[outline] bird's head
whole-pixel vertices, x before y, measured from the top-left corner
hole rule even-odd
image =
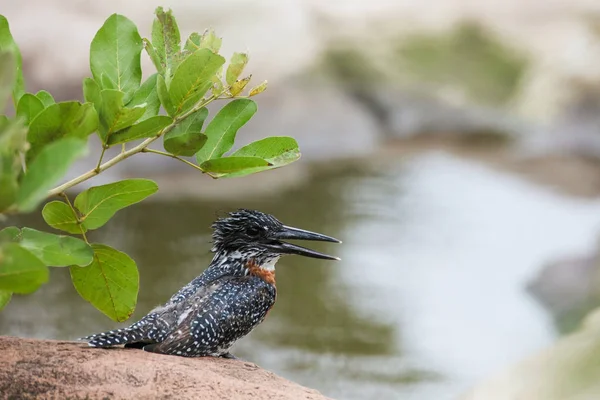
[[[224,252],[232,254],[236,252],[245,258],[264,260],[275,260],[284,255],[293,254],[316,258],[332,260],[339,260],[339,258],[328,255],[297,245],[289,243],[282,240],[308,240],[341,243],[340,240],[324,235],[284,225],[272,215],[253,210],[241,209],[235,212],[230,213],[227,217],[218,219],[212,226],[213,230],[213,251]]]

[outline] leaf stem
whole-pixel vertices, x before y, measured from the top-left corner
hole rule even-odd
[[[148,148],[146,148],[141,151],[144,153],[152,153],[161,155],[176,159],[194,168],[203,172],[204,172],[200,167],[176,155],[175,155],[165,152]]]
[[[79,217],[77,212],[70,201],[66,193],[62,191],[59,195],[63,197],[71,210],[76,220],[77,220],[80,231],[83,238],[86,243],[89,244],[89,243],[82,225],[81,226],[81,221]]]
[[[105,153],[107,149],[108,148],[106,144],[103,144],[102,147],[102,151],[99,159],[95,170],[99,173],[100,172],[99,169]]]
[[[48,197],[55,196],[76,185],[90,179],[120,162],[134,155],[143,151],[149,145],[156,140],[176,127],[179,123],[211,102],[217,97],[212,96],[208,98],[200,100],[193,108],[181,115],[173,119],[171,123],[161,130],[157,135],[147,139],[138,145],[126,151],[122,152],[103,164],[99,165],[98,167],[83,174],[65,183],[50,190],[47,194]]]
[[[246,95],[237,95],[233,96],[229,95],[231,96],[218,97],[217,100],[230,99],[239,99],[250,98],[250,96]]]
[[[148,148],[142,149],[142,153],[152,153],[172,158],[180,161],[214,178],[216,178],[215,176],[210,173],[203,170],[199,166],[192,163],[176,155],[161,151]]]

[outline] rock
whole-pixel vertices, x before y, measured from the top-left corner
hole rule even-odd
[[[576,86],[578,96],[573,96],[564,108],[563,114],[556,118],[552,127],[528,136],[525,142],[526,149],[535,155],[555,154],[579,157],[583,159],[600,160],[600,138],[598,134],[600,127],[600,83],[581,83]]]
[[[366,108],[371,111],[374,116],[381,115],[382,127],[388,138],[397,139],[406,139],[424,135],[464,139],[484,137],[512,140],[519,140],[531,130],[532,126],[502,111],[486,107],[456,105],[425,94],[419,94],[398,88],[383,88],[379,90],[362,93],[361,99]]]
[[[553,315],[557,328],[563,332],[569,332],[578,327],[582,319],[592,310],[600,305],[600,254],[598,251],[587,256],[559,259],[544,266],[538,275],[527,286],[527,291],[543,305]]]
[[[62,398],[79,399],[211,399],[302,399],[323,400],[327,399],[318,392],[286,380],[247,361],[212,358],[187,358],[154,354],[135,349],[96,349],[76,342],[24,339],[12,337],[0,337],[0,399]]]

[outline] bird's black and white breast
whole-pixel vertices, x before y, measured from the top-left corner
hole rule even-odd
[[[246,335],[263,320],[275,301],[276,293],[276,288],[256,276],[250,276],[226,278],[212,284],[204,298],[191,298],[187,308],[183,309],[179,315],[176,326],[170,334],[161,342],[143,347],[148,351],[185,356],[220,355],[226,353],[231,346],[239,339]]]

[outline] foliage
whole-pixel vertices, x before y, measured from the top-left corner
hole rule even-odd
[[[324,71],[328,77],[354,92],[362,101],[376,102],[373,87],[383,87],[398,86],[408,90],[415,85],[419,86],[424,85],[432,89],[451,89],[451,93],[458,93],[466,99],[477,104],[507,105],[518,93],[531,61],[514,46],[506,43],[484,27],[469,21],[458,23],[451,29],[444,32],[400,34],[385,38],[379,38],[373,43],[342,40],[335,42],[326,48],[316,69],[310,72],[314,75],[319,70]]]
[[[0,15],[0,109],[4,109],[7,99],[11,96],[16,112],[14,117],[0,115],[0,223],[8,214],[33,212],[48,199],[60,197],[45,204],[41,214],[49,226],[68,235],[43,232],[25,227],[6,227],[0,231],[0,310],[9,302],[13,293],[32,293],[48,280],[50,267],[69,267],[72,281],[79,295],[113,320],[123,321],[131,315],[136,305],[139,282],[137,266],[129,256],[104,244],[87,242],[86,232],[102,227],[120,210],[143,200],[158,190],[156,183],[145,179],[129,179],[85,189],[71,202],[66,191],[138,153],[153,153],[174,158],[214,178],[236,177],[280,167],[297,160],[300,156],[296,141],[289,137],[271,137],[260,140],[232,152],[237,133],[257,111],[256,103],[249,98],[266,90],[266,81],[243,94],[252,76],[242,76],[249,59],[247,54],[234,53],[227,67],[225,58],[219,54],[221,41],[212,30],[192,34],[182,43],[176,20],[172,13],[159,7],[152,25],[151,39],[141,38],[134,23],[122,15],[112,14],[97,32],[90,46],[90,67],[92,76],[83,80],[84,103],[70,101],[57,103],[49,92],[25,93],[20,51],[12,36],[7,19]],[[100,138],[102,149],[96,168],[56,187],[76,160],[88,154],[87,138],[95,132]],[[158,71],[143,80],[141,66],[141,54],[144,49]],[[209,122],[208,104],[218,100],[229,100]],[[105,150],[121,145],[121,153],[104,163]],[[165,151],[150,149],[149,145],[161,138]],[[195,163],[181,157],[193,157]]]
[[[402,71],[421,81],[446,85],[458,85],[475,101],[483,101],[493,104],[502,104],[510,100],[517,90],[526,71],[527,63],[526,59],[475,23],[463,23],[448,33],[441,35],[414,35],[401,42],[396,49]]]

